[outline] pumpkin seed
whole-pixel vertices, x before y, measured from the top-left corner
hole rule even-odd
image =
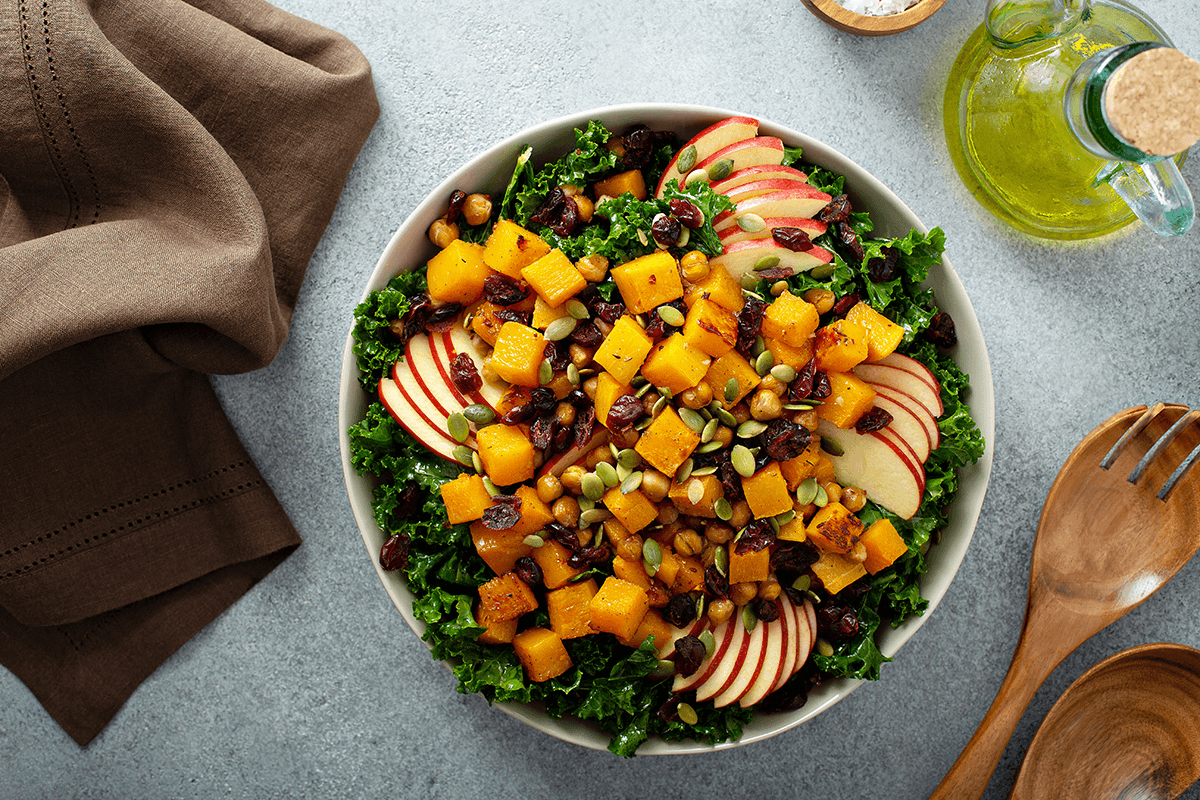
[[[719,181],[725,179],[731,173],[734,166],[733,159],[721,159],[712,164],[708,169],[709,177],[711,181]]]
[[[743,607],[742,616],[743,625],[747,632],[752,632],[759,622],[758,618],[754,613],[753,608],[749,603]]]
[[[617,463],[615,467],[618,478],[622,483],[632,474],[633,470],[619,463]]]
[[[686,320],[684,314],[678,309],[673,306],[667,305],[662,305],[657,308],[657,314],[662,321],[668,325],[678,327],[683,326]]]
[[[447,419],[447,427],[449,432],[456,442],[461,444],[465,442],[470,435],[470,426],[464,415],[458,412],[453,412]]]
[[[653,678],[664,678],[669,677],[675,673],[675,663],[670,660],[659,660],[654,668],[650,673]]]
[[[705,612],[706,606],[706,596],[701,592],[696,598],[696,619],[702,618]],[[706,643],[706,654],[711,657],[712,651],[708,650],[708,646]],[[712,642],[715,650],[715,636]],[[703,634],[699,637],[703,642]],[[710,632],[706,630],[705,632]]]
[[[681,175],[689,172],[695,164],[697,159],[697,151],[695,145],[690,145],[681,151],[676,163],[676,171]]]
[[[774,365],[774,354],[768,350],[764,350],[755,360],[754,366],[756,371],[760,376],[764,376],[770,372]]]
[[[702,477],[716,473],[717,469],[716,465],[708,465],[710,466],[701,467],[693,469],[691,477]]]
[[[693,506],[700,503],[704,496],[704,483],[693,477],[688,483],[687,492],[687,497],[689,501]]]
[[[812,503],[815,499],[817,495],[818,485],[814,477],[810,477],[802,481],[796,490],[796,502],[802,506]]]
[[[830,263],[828,264],[820,265],[807,272],[812,277],[818,279],[824,279],[830,277],[833,273],[835,268],[834,264]]]
[[[639,242],[644,246],[649,246],[649,238],[645,232],[639,228],[636,232]]]
[[[737,420],[731,412],[723,408],[721,408],[716,411],[716,418],[725,426],[732,427],[737,425]]]
[[[656,389],[660,395],[668,399],[673,399],[674,392],[668,387],[663,386],[661,387],[656,387]]]
[[[554,320],[548,324],[545,330],[544,338],[549,341],[559,341],[566,338],[573,333],[580,320],[572,316],[566,316]]]
[[[485,490],[490,497],[495,497],[502,493],[499,489],[489,477],[485,476],[482,479]]]
[[[819,654],[826,657],[831,657],[834,653],[834,649],[829,642],[822,638],[817,638],[816,647]]]
[[[660,396],[658,400],[654,404],[651,410],[651,416],[656,418],[659,414],[666,406],[669,401],[666,396]]]
[[[694,467],[694,461],[692,458],[688,458],[677,469],[675,477],[675,483],[682,485],[689,478]]]
[[[578,367],[573,362],[568,364],[566,371],[566,375],[571,385],[577,387],[581,384],[582,380]]]
[[[730,459],[735,470],[743,477],[748,478],[753,476],[755,472],[755,458],[748,448],[740,444],[736,444],[731,448]]]
[[[711,629],[706,629],[697,637],[705,647],[706,658],[710,658],[715,651],[716,641]],[[699,607],[697,611],[699,616]]]
[[[731,502],[724,497],[720,497],[714,504],[714,510],[718,518],[725,522],[730,520],[733,512]]]
[[[803,592],[809,589],[811,584],[811,577],[806,574],[797,577],[795,581],[791,584],[793,589],[799,592]]]
[[[535,548],[538,548],[544,545],[544,538],[540,535],[536,533],[529,534],[523,538],[523,543],[528,546]]]
[[[701,431],[701,442],[704,443],[712,441],[720,424],[720,420],[713,418],[707,421]]]
[[[775,535],[778,535],[780,528],[780,524],[778,520],[774,517],[768,517],[768,523],[771,527]]]
[[[647,382],[635,389],[635,397],[640,399],[646,395],[650,391],[654,388],[652,384]]]
[[[597,507],[581,513],[579,519],[581,526],[589,526],[595,523],[604,521],[612,517],[611,512],[604,508]]]
[[[770,373],[773,377],[785,384],[790,383],[795,379],[797,374],[795,369],[789,365],[785,364],[777,364],[771,368]]]
[[[485,473],[484,465],[478,452],[472,451],[471,458],[471,465],[476,472],[476,473],[481,475]]]
[[[642,483],[643,475],[643,471],[633,471],[621,481],[620,487],[620,491],[622,495],[628,494],[638,489]]]
[[[565,303],[564,308],[569,315],[577,320],[585,320],[589,318],[590,314],[585,304],[577,299],[571,298]]]
[[[581,485],[582,493],[588,500],[597,501],[603,496],[605,489],[604,481],[595,472],[589,472],[584,475],[581,480]]]
[[[761,335],[757,335],[752,347],[752,355],[756,358],[768,349],[765,338]]]
[[[759,272],[777,267],[780,262],[780,258],[775,255],[767,255],[756,261],[752,268],[754,272]]]
[[[549,359],[544,359],[539,366],[538,375],[539,385],[544,386],[552,382],[554,375],[554,369]]]
[[[763,231],[766,227],[766,222],[760,215],[752,213],[746,213],[739,215],[736,219],[736,223],[743,231],[752,233]]]
[[[634,426],[635,430],[640,432],[643,431],[653,423],[654,419],[648,415],[644,415]]]
[[[790,411],[806,411],[811,410],[816,407],[814,404],[807,402],[800,402],[796,403],[791,403],[783,405],[783,410]]]
[[[476,454],[472,449],[464,445],[459,445],[452,449],[452,455],[455,461],[465,466],[469,467],[473,467],[473,458]]]
[[[714,552],[714,565],[722,575],[727,575],[729,563],[728,552],[727,547],[717,547]]]
[[[725,402],[730,403],[734,402],[740,392],[740,385],[738,379],[735,377],[731,377],[727,382],[724,388],[724,394]]]
[[[584,496],[580,496],[577,500],[578,505],[581,512],[592,509],[596,506],[596,501],[588,498]]]
[[[652,576],[656,573],[662,563],[663,554],[661,547],[657,541],[648,537],[643,543],[642,552],[643,563],[648,574]]]
[[[599,476],[607,488],[615,488],[620,482],[614,466],[607,462],[596,463],[595,474]]]
[[[712,441],[700,444],[695,450],[696,453],[703,454],[713,452],[721,449],[725,446],[718,440],[714,440]]]
[[[703,431],[706,423],[703,417],[698,413],[692,409],[684,407],[679,410],[678,414],[681,420],[693,431],[699,434]]]
[[[699,720],[698,712],[690,705],[686,703],[681,703],[677,706],[676,711],[680,721],[687,725],[692,726],[697,724]]]
[[[686,246],[690,240],[690,229],[682,225],[679,237],[675,246],[682,248]]]
[[[710,175],[706,169],[700,168],[691,171],[685,179],[684,184],[685,188],[699,182],[710,183]]]
[[[780,525],[784,525],[790,522],[795,518],[796,514],[795,509],[789,509],[775,516],[773,519]]]
[[[616,458],[619,465],[625,466],[629,468],[635,468],[641,464],[641,456],[632,448],[627,448],[616,453]]]
[[[757,420],[750,419],[739,425],[736,430],[736,434],[738,438],[747,439],[755,437],[765,432],[768,427],[767,423]]]
[[[828,494],[826,490],[823,486],[818,485],[816,496],[812,502],[819,508],[824,508],[829,502]]]
[[[825,437],[821,437],[821,449],[832,456],[840,456],[844,455],[844,449],[837,442]]]
[[[748,293],[753,294],[752,290],[758,285],[760,279],[757,276],[753,271],[748,271],[743,273],[739,280],[740,285],[743,290]]]
[[[477,426],[484,425],[493,421],[495,417],[494,411],[490,408],[482,404],[472,404],[463,409],[462,414],[466,419]]]

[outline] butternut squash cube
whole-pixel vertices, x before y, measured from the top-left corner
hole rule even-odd
[[[511,643],[516,631],[519,620],[514,618],[510,620],[496,620],[487,624],[480,622],[478,623],[486,629],[477,637],[479,642],[492,645],[507,644]]]
[[[780,525],[777,535],[777,539],[783,541],[802,542],[807,540],[806,525],[802,517],[798,515],[786,523]]]
[[[691,454],[700,442],[700,435],[686,425],[672,406],[667,405],[659,415],[643,432],[634,447],[635,451],[646,461],[665,475],[673,476],[678,468]]]
[[[495,531],[485,527],[481,521],[476,521],[470,524],[470,532],[476,551],[496,575],[503,575],[512,571],[518,559],[531,554],[533,548],[524,542],[524,534],[515,534],[510,530]]]
[[[500,307],[488,301],[484,300],[475,307],[471,313],[471,330],[490,345],[494,346],[504,321],[498,315]]]
[[[765,548],[743,554],[738,554],[736,545],[730,543],[728,555],[729,563],[728,580],[731,585],[746,582],[758,582],[768,579],[770,572],[770,548]]]
[[[863,564],[867,571],[873,575],[892,564],[909,550],[907,545],[890,520],[881,518],[868,527],[859,538],[866,550],[867,556]]]
[[[764,337],[777,339],[793,347],[800,347],[812,336],[819,326],[819,314],[815,306],[785,290],[767,308],[764,313],[761,332]]]
[[[636,200],[646,200],[647,192],[644,177],[640,170],[634,169],[610,177],[595,183],[593,187],[596,198],[604,196],[616,198],[628,191]]]
[[[494,424],[485,427],[477,432],[476,439],[479,455],[488,476],[497,486],[507,486],[532,479],[534,472],[534,447],[520,427],[501,424]]]
[[[552,322],[558,319],[569,315],[564,306],[562,305],[555,307],[546,302],[540,295],[536,295],[535,302],[531,323],[532,327],[542,331]]]
[[[822,552],[820,559],[809,567],[813,573],[821,582],[826,591],[834,595],[868,573],[863,564],[844,554],[829,552]]]
[[[628,385],[638,373],[654,343],[633,317],[625,315],[617,321],[594,355],[594,361],[611,374],[619,383]]]
[[[662,555],[661,562],[655,573],[654,577],[658,580],[665,586],[672,586],[677,577],[681,564],[679,555],[672,550],[669,545],[663,544],[661,548]]]
[[[514,495],[519,498],[518,512],[520,516],[517,523],[508,531],[523,537],[541,530],[554,519],[550,506],[540,499],[535,488],[529,485],[521,485],[515,490]]]
[[[843,429],[852,428],[862,415],[871,409],[874,404],[876,393],[871,387],[852,373],[831,372],[826,373],[830,383],[831,393],[816,409],[817,416]]]
[[[780,462],[780,466],[788,485],[788,489],[794,491],[805,479],[814,476],[816,465],[822,456],[819,437],[814,437],[804,451],[799,455],[784,462]]]
[[[537,235],[509,220],[502,219],[497,221],[484,247],[483,262],[492,269],[514,279],[520,279],[522,269],[550,252],[551,247]]]
[[[469,473],[463,473],[453,480],[443,483],[439,488],[443,503],[446,508],[448,519],[451,525],[480,519],[485,511],[493,501],[486,489],[481,476]]]
[[[689,344],[682,333],[676,333],[654,346],[641,368],[642,375],[655,386],[669,388],[673,394],[678,394],[697,385],[704,377],[711,361],[710,357],[701,350]]]
[[[544,359],[546,341],[542,333],[533,328],[517,322],[507,321],[502,325],[493,350],[490,363],[497,375],[504,380],[516,385],[534,387],[539,386],[539,369]]]
[[[709,274],[701,280],[688,283],[684,298],[684,303],[690,307],[699,299],[708,299],[736,315],[744,306],[744,298],[740,284],[728,271],[724,266],[710,264]]]
[[[847,313],[845,319],[864,328],[868,353],[865,361],[877,361],[891,354],[904,338],[904,328],[892,321],[865,302],[859,302]]]
[[[630,582],[614,577],[607,577],[599,591],[589,602],[591,626],[598,631],[610,633],[621,639],[631,639],[636,632],[649,608],[649,600],[646,590]]]
[[[820,484],[824,484],[836,480],[835,472],[832,461],[824,452],[820,452],[812,476]]]
[[[668,493],[668,497],[680,514],[708,518],[716,518],[715,503],[724,494],[722,485],[719,478],[715,475],[707,475],[698,477],[690,477],[681,484],[672,481]],[[702,486],[702,491],[697,502],[693,503],[690,498],[690,488],[694,483]]]
[[[775,516],[793,508],[793,500],[780,466],[778,462],[770,462],[752,476],[741,481],[745,498],[755,519],[761,519]]]
[[[821,328],[816,332],[815,351],[817,362],[817,369],[828,372],[847,372],[868,357],[868,349],[865,328],[861,325],[843,318],[835,321]]]
[[[713,397],[719,399],[726,409],[732,408],[750,393],[762,379],[746,359],[735,350],[731,350],[712,361],[703,381],[712,389]],[[738,379],[737,390],[730,401],[725,401],[725,389],[731,377]]]
[[[491,270],[483,261],[484,246],[470,243],[460,239],[456,239],[426,263],[426,271],[429,297],[443,302],[469,304],[475,302],[482,294],[485,280]]]
[[[569,550],[558,542],[548,539],[542,546],[533,549],[531,556],[542,572],[544,585],[551,590],[557,589],[567,584],[582,571],[570,566],[568,560],[571,554]]]
[[[558,307],[586,287],[587,281],[578,271],[568,257],[556,248],[549,253],[521,270],[521,275],[540,297],[553,307]]]
[[[512,645],[515,653],[530,680],[537,682],[542,682],[561,675],[574,665],[561,640],[553,631],[539,627],[532,627],[513,636]]]
[[[671,625],[662,617],[661,613],[652,608],[647,611],[634,635],[628,639],[620,639],[621,643],[630,647],[637,648],[648,638],[653,636],[655,649],[658,653],[662,653],[667,646],[671,632]]]
[[[667,251],[658,251],[636,258],[610,270],[610,274],[616,285],[629,312],[633,314],[645,313],[664,303],[683,297],[684,293],[678,265],[674,257]]]
[[[816,512],[806,527],[806,533],[809,540],[822,551],[848,554],[859,541],[864,527],[862,522],[844,506],[837,502],[830,502]]]
[[[480,597],[479,620],[486,625],[493,621],[514,619],[537,608],[537,600],[530,587],[512,571],[493,578],[480,586],[478,590]]]
[[[607,418],[609,411],[616,400],[622,396],[635,394],[630,384],[620,382],[608,372],[600,372],[597,376],[597,386],[594,401],[595,412],[597,421],[601,424],[607,426]]]
[[[651,583],[651,578],[647,573],[642,560],[630,560],[617,555],[612,562],[614,576],[630,582],[649,590]]]
[[[702,297],[692,304],[687,315],[682,334],[686,342],[711,357],[719,357],[730,351],[737,343],[737,320],[733,313],[711,300]]]
[[[598,587],[594,579],[567,584],[546,594],[546,603],[551,629],[562,640],[584,636],[595,632],[590,623],[590,601],[598,593]]]
[[[813,339],[808,339],[800,346],[794,347],[778,339],[767,337],[765,341],[767,348],[773,355],[775,364],[785,364],[799,372],[805,366],[813,359],[815,348]]]
[[[626,494],[622,494],[619,487],[614,487],[606,491],[602,499],[605,506],[621,524],[631,533],[636,533],[644,528],[657,518],[658,511],[654,503],[639,490],[633,490]]]
[[[671,585],[672,591],[676,593],[693,591],[704,587],[704,566],[701,560],[695,557],[675,554],[678,564],[678,568],[675,579]]]

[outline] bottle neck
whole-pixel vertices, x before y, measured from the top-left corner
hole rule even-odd
[[[1161,158],[1142,151],[1123,138],[1114,128],[1109,118],[1105,103],[1105,94],[1109,81],[1118,68],[1140,53],[1167,45],[1156,42],[1137,42],[1105,50],[1096,54],[1080,65],[1068,83],[1064,97],[1064,109],[1071,129],[1083,145],[1092,153],[1103,158],[1139,163],[1146,163]]]
[[[1012,48],[1031,43],[1060,37],[1068,32],[1090,12],[1092,0],[988,0],[985,19],[985,27],[993,43],[999,48]]]

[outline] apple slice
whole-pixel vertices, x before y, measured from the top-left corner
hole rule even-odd
[[[900,368],[910,372],[927,383],[934,392],[940,394],[940,383],[936,377],[925,364],[909,356],[894,352],[873,363]]]
[[[689,626],[685,628],[674,627],[672,624],[669,636],[670,637],[663,648],[659,650],[659,658],[664,660],[674,656],[677,641],[685,636],[699,636],[703,631],[707,625],[707,617],[701,616]]]
[[[836,444],[843,453],[839,456],[830,455],[835,475],[842,485],[853,485],[863,489],[868,498],[905,519],[911,518],[919,508],[924,493],[925,479],[922,465],[913,458],[911,451],[896,438],[884,436],[879,432],[861,434],[854,430],[843,430],[821,419],[818,425],[818,432],[821,437]]]
[[[726,195],[729,191],[745,184],[762,180],[779,179],[790,179],[803,183],[807,181],[807,174],[790,166],[768,164],[749,167],[734,171],[725,179],[712,183],[710,187],[715,193]]]
[[[781,675],[790,675],[791,664],[794,660],[796,651],[795,646],[797,634],[797,618],[785,594],[781,594],[778,602],[779,618],[770,624],[773,629],[767,643],[762,665],[757,676],[738,700],[740,706],[744,708],[755,704],[767,696],[780,681]]]
[[[595,430],[589,440],[580,446],[573,446],[547,460],[538,471],[539,476],[549,474],[560,477],[566,469],[577,462],[593,449],[608,443],[609,435],[607,429],[600,427]]]
[[[726,687],[713,697],[714,707],[719,708],[738,702],[757,679],[766,664],[766,658],[773,642],[777,653],[781,627],[777,618],[772,624],[759,620],[750,633],[747,654],[742,664],[736,668],[731,681]],[[775,671],[775,665],[770,666],[771,671]]]
[[[774,229],[791,227],[800,229],[807,233],[811,239],[825,233],[827,229],[827,224],[814,219],[798,217],[774,217],[763,219],[766,224],[763,229],[755,231],[747,231],[736,225],[727,227],[718,234],[723,247],[738,242],[753,239],[771,238]]]
[[[910,408],[886,395],[877,392],[874,402],[875,406],[887,412],[893,419],[886,428],[893,431],[911,447],[917,460],[923,463],[928,459],[932,444],[924,424]]]
[[[781,277],[797,274],[831,262],[833,257],[831,252],[815,245],[806,250],[794,251],[769,238],[760,238],[741,241],[725,245],[723,254],[710,259],[710,264],[723,266],[736,281],[747,273],[759,271],[755,268],[765,263],[770,263],[771,274]]]
[[[444,379],[433,354],[432,337],[420,333],[412,337],[406,345],[405,358],[393,364],[392,377],[403,386],[416,386],[430,401],[425,408],[427,416],[439,427],[452,413],[459,412],[468,404],[461,399],[461,395],[449,380]]]
[[[661,199],[667,182],[673,178],[682,184],[690,172],[701,162],[714,153],[736,142],[757,137],[759,120],[741,116],[734,116],[722,120],[701,131],[689,140],[673,157],[664,171],[656,190],[655,196]],[[679,172],[676,168],[680,157],[689,152],[687,160],[693,162],[685,171]]]
[[[739,217],[752,213],[765,220],[771,217],[795,217],[812,218],[832,200],[829,195],[806,184],[797,183],[792,188],[754,196],[738,201],[734,210],[721,212],[713,220],[714,230],[719,234],[728,227],[737,225]]]
[[[940,444],[940,431],[936,420],[927,408],[914,398],[891,387],[875,384],[867,383],[876,393],[876,398],[885,398],[904,408],[917,419],[924,429],[929,443],[930,451],[937,449]]]
[[[454,359],[461,353],[468,355],[475,363],[476,369],[481,371],[485,354],[482,341],[457,324],[449,330],[435,337],[434,354],[439,363],[439,369],[445,381],[453,387],[453,383],[450,379],[450,367]],[[467,405],[475,403],[483,404],[494,410],[499,404],[507,388],[502,382],[494,383],[484,380],[480,389],[465,396],[464,400]]]
[[[921,378],[902,368],[875,363],[861,363],[853,368],[852,372],[865,382],[889,387],[913,398],[918,402],[936,419],[941,416],[943,409],[939,393],[933,389]]]
[[[730,165],[726,177],[734,171],[760,165],[780,165],[784,157],[784,147],[782,141],[775,137],[758,136],[733,143],[713,153],[703,160],[698,160],[694,169],[703,169],[711,173],[719,162],[729,161]]]
[[[775,684],[771,687],[770,692],[777,691],[805,664],[812,647],[812,638],[803,606],[797,606],[787,598],[786,607],[787,613],[792,619],[796,634],[793,639],[785,666]]]
[[[696,687],[696,699],[701,702],[717,696],[733,682],[737,674],[749,657],[752,634],[744,625],[741,610],[734,610],[732,618],[733,626],[732,642],[719,657],[714,655],[715,667],[703,682]]]
[[[725,652],[733,642],[736,629],[735,620],[731,617],[716,628],[713,633],[716,644],[712,655],[702,663],[695,673],[689,676],[677,674],[674,679],[672,687],[672,692],[690,691],[705,682],[721,663]]]
[[[410,398],[392,378],[384,377],[380,382],[378,390],[380,400],[391,416],[415,439],[432,452],[448,460],[454,461],[452,451],[458,444],[443,430],[436,427],[423,416],[413,404]]]
[[[736,203],[749,198],[774,192],[793,190],[799,187],[809,187],[805,181],[787,177],[781,178],[766,178],[755,181],[751,181],[723,192],[728,198]]]
[[[806,599],[804,603],[804,609],[806,621],[809,627],[810,639],[810,651],[816,648],[817,632],[817,625],[815,609],[811,602]],[[803,664],[796,665],[797,672]]]

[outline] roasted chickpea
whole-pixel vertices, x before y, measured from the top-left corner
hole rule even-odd
[[[866,498],[865,493],[861,488],[850,485],[842,487],[841,504],[853,513],[857,513],[865,506]]]
[[[780,397],[771,391],[764,389],[755,392],[750,404],[750,412],[753,419],[761,421],[777,419],[782,414],[782,403]]]
[[[559,403],[556,407],[555,412],[555,418],[560,425],[564,427],[568,427],[574,424],[576,416],[576,411],[573,405],[564,401]]]
[[[581,388],[590,399],[594,400],[598,385],[598,378],[594,375],[583,381]]]
[[[492,203],[488,195],[479,193],[467,195],[462,208],[462,214],[464,219],[469,225],[476,226],[483,224],[489,219],[492,211]]]
[[[693,250],[684,254],[680,260],[680,269],[683,277],[690,282],[698,282],[708,277],[710,270],[708,258],[702,251]]]
[[[787,385],[773,375],[769,374],[762,379],[755,391],[768,391],[780,397],[787,391]]]
[[[827,495],[829,502],[840,502],[843,495],[843,488],[835,482],[828,482],[822,485]]]
[[[668,605],[671,599],[672,595],[669,590],[658,582],[654,581],[647,590],[648,602],[650,607],[655,608],[662,608]]]
[[[812,518],[818,509],[814,503],[802,504],[797,503],[793,505],[793,509],[797,516],[806,521]]]
[[[732,504],[732,515],[728,523],[735,530],[740,529],[748,524],[752,518],[752,514],[747,502],[743,499]]]
[[[607,463],[611,464],[615,463],[615,458],[612,453],[610,448],[606,446],[600,446],[589,451],[585,459],[585,464],[589,470],[594,470],[597,464],[602,463]]]
[[[728,447],[732,444],[734,436],[733,429],[721,424],[716,430],[714,434],[713,441],[717,441],[724,447]]]
[[[701,382],[696,386],[685,390],[680,396],[680,402],[686,407],[694,410],[698,410],[707,407],[711,402],[713,398],[712,389],[707,383]]]
[[[643,410],[645,414],[650,415],[655,405],[662,396],[657,391],[652,389],[642,396],[642,400]]]
[[[433,222],[428,229],[428,238],[434,245],[442,249],[446,248],[453,241],[459,238],[460,232],[457,224],[448,222],[444,216]]]
[[[557,476],[548,473],[539,477],[536,483],[536,489],[539,499],[544,503],[549,504],[556,500],[563,495],[564,488],[560,480]]]
[[[565,491],[573,495],[579,495],[582,491],[582,478],[588,472],[585,468],[577,464],[567,467],[560,476],[560,482]]]
[[[577,270],[585,280],[595,283],[603,281],[608,273],[609,263],[608,258],[602,255],[593,254],[585,256],[577,261],[575,265]]]
[[[579,217],[585,224],[592,220],[594,212],[594,204],[589,198],[579,193],[572,198],[577,207]]]
[[[867,551],[865,545],[860,541],[856,541],[854,545],[847,556],[852,560],[860,563],[866,560],[867,556]]]
[[[782,588],[777,579],[771,577],[759,583],[757,594],[758,598],[769,602],[777,599],[782,592]]]
[[[489,355],[482,359],[482,363],[480,369],[480,376],[485,383],[495,383],[500,381],[499,375],[495,371],[491,364],[491,356]]]
[[[732,539],[735,532],[733,528],[722,522],[715,520],[707,523],[704,530],[705,538],[710,542],[714,544],[723,544]]]
[[[615,546],[615,550],[618,556],[627,560],[634,561],[640,560],[642,556],[643,540],[640,536],[636,534],[628,533],[624,538],[619,540]]]
[[[833,308],[836,298],[833,292],[827,289],[814,287],[806,291],[803,296],[804,300],[815,306],[819,314],[824,314]]]
[[[735,609],[734,603],[729,598],[719,598],[709,602],[707,610],[707,616],[711,624],[715,625],[719,625],[729,619],[732,615]]]
[[[643,475],[640,489],[643,494],[654,503],[658,503],[666,498],[670,488],[671,479],[658,470],[648,468],[643,470]]]
[[[640,438],[640,432],[631,427],[617,432],[610,432],[609,437],[611,442],[620,449],[626,449],[633,448]]]
[[[658,522],[666,526],[670,525],[677,522],[679,518],[679,513],[672,503],[659,503],[657,518]]]
[[[729,413],[733,416],[737,424],[739,425],[751,419],[751,412],[749,407],[745,402],[741,402],[729,409]]]
[[[592,349],[583,347],[572,342],[568,349],[570,360],[576,367],[581,369],[590,364],[594,356],[594,352]]]
[[[691,556],[702,551],[704,544],[699,534],[694,529],[686,528],[675,534],[673,541],[673,548],[678,555]]]
[[[556,521],[569,528],[573,528],[578,524],[580,511],[579,505],[576,499],[570,496],[562,496],[553,502],[551,510]]]
[[[746,605],[757,596],[757,584],[753,582],[742,582],[730,586],[729,598],[738,608]]]

